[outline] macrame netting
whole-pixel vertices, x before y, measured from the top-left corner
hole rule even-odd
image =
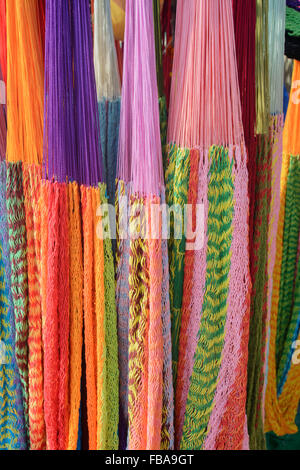
[[[169,151],[166,175],[168,204],[183,208],[188,202],[194,209],[192,220],[193,233],[177,241],[174,235],[178,229],[175,222],[169,246],[170,268],[170,292],[172,323],[173,370],[176,387],[175,416],[176,446],[182,449],[241,449],[248,442],[245,433],[246,374],[249,312],[248,231],[248,179],[246,151],[244,142],[236,60],[232,3],[224,0],[212,3],[191,1],[187,4],[177,1],[176,32],[168,133]],[[229,67],[224,68],[225,57]],[[211,25],[207,31],[205,24]],[[219,62],[210,58],[220,58]]]
[[[294,342],[299,339],[299,204],[299,151],[298,136],[299,121],[297,85],[299,78],[300,67],[298,61],[294,61],[294,67],[290,100],[283,133],[283,148],[280,193],[280,206],[278,227],[276,243],[276,257],[273,275],[273,289],[272,293],[270,339],[268,366],[268,380],[266,394],[266,412],[265,431],[273,431],[279,436],[297,432],[297,427],[295,423],[299,401],[299,364],[291,359],[295,351]]]
[[[280,178],[282,155],[283,103],[283,56],[285,23],[284,19],[285,1],[280,0],[273,2],[256,2],[257,19],[256,24],[256,148],[254,191],[252,196],[253,218],[250,251],[250,267],[253,286],[251,297],[251,307],[249,347],[247,403],[248,429],[251,449],[265,449],[264,424],[264,401],[266,382],[266,359],[268,351],[269,329],[271,305],[272,279],[275,260],[276,244],[276,237],[279,215],[279,204]]]
[[[126,15],[123,80],[118,163],[118,183],[116,197],[118,228],[117,271],[117,298],[119,342],[120,392],[120,447],[132,450],[155,450],[173,448],[173,405],[170,336],[170,316],[168,297],[168,267],[166,245],[162,239],[162,226],[165,216],[161,219],[154,214],[164,197],[162,161],[159,121],[158,94],[156,80],[153,10],[152,2],[140,2],[136,0],[129,0],[126,4]],[[124,218],[128,212],[128,232],[124,233]]]

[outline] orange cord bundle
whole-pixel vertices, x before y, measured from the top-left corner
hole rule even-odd
[[[41,0],[7,0],[6,5],[7,35],[7,125],[8,130],[7,139],[7,161],[12,162],[34,163],[38,164],[42,163],[43,147],[44,72],[43,47],[43,27],[41,23],[42,18],[40,4]]]

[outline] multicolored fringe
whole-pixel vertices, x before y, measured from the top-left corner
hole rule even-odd
[[[172,217],[170,223],[170,237],[168,245],[169,251],[170,298],[172,337],[173,380],[175,385],[177,378],[177,371],[179,351],[179,342],[181,319],[181,313],[183,290],[185,251],[186,240],[181,227],[174,223],[177,218]],[[166,175],[166,199],[167,203],[170,208],[175,207],[175,211],[179,210],[183,211],[188,199],[188,192],[190,173],[190,150],[180,148],[173,144],[168,148],[168,161]]]
[[[15,355],[21,381],[25,421],[27,432],[27,437],[29,442],[29,394],[28,359],[28,336],[29,332],[28,319],[28,289],[27,256],[26,225],[22,175],[22,162],[17,163],[8,163],[7,168],[6,191],[7,220],[9,232],[9,238],[11,270],[11,287],[14,311],[15,327]]]
[[[211,147],[209,154],[210,164],[208,192],[208,200],[209,201],[207,231],[208,237],[207,254],[206,283],[197,345],[187,401],[181,444],[181,449],[201,449],[208,429],[209,420],[213,407],[213,401],[217,385],[217,379],[221,365],[222,353],[225,336],[225,327],[227,315],[227,300],[229,288],[229,276],[231,261],[231,248],[233,227],[234,203],[233,196],[234,190],[232,173],[233,161],[229,157],[228,150],[221,147]]]
[[[15,328],[14,309],[11,288],[11,278],[10,257],[8,237],[8,229],[6,203],[6,162],[2,162],[0,166],[0,264],[1,268],[0,273],[0,289],[1,293],[0,312],[1,321],[0,338],[1,343],[0,350],[1,359],[0,372],[0,450],[14,450],[19,449],[24,451],[27,447],[27,433],[25,424],[22,393],[20,378],[15,356]]]

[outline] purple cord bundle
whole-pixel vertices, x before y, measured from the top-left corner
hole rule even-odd
[[[102,159],[100,143],[100,129],[93,59],[92,32],[88,0],[46,0],[45,79],[45,110],[44,133],[44,177],[61,182],[68,180],[76,181],[81,184],[94,186],[102,181]]]

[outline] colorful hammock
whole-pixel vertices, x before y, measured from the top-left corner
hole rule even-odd
[[[268,366],[268,380],[266,394],[266,414],[265,431],[273,431],[279,436],[296,433],[297,429],[295,422],[299,401],[299,364],[291,359],[295,351],[294,343],[299,337],[299,232],[300,228],[299,215],[299,146],[298,142],[299,112],[292,89],[283,135],[283,161],[281,174],[279,219],[276,246],[276,258],[273,276],[270,343]],[[295,60],[293,75],[293,83],[299,79],[300,63]]]
[[[169,449],[173,447],[173,416],[169,305],[168,298],[168,275],[166,245],[162,240],[162,225],[153,214],[164,198],[161,146],[159,127],[158,93],[156,82],[153,11],[152,3],[129,0],[126,4],[126,15],[123,80],[118,163],[118,185],[116,197],[118,218],[117,282],[117,298],[119,339],[120,395],[120,444],[122,449],[138,450],[145,449],[150,450]],[[129,232],[124,235],[124,216],[128,213]],[[145,88],[150,99],[146,100]]]
[[[42,198],[43,216],[47,221],[42,236],[43,263],[44,269],[42,283],[45,296],[45,398],[45,413],[48,449],[76,449],[78,434],[79,412],[81,396],[81,360],[83,340],[85,353],[83,368],[85,372],[89,449],[95,450],[116,449],[118,445],[118,387],[116,314],[114,296],[114,271],[110,239],[104,237],[109,229],[100,209],[107,204],[106,187],[102,182],[102,157],[100,145],[100,131],[92,51],[92,35],[88,0],[81,2],[77,0],[69,5],[62,0],[46,2],[46,45],[44,175]],[[64,66],[62,75],[60,57]]]
[[[176,240],[174,234],[169,243],[170,261],[170,291],[172,322],[173,363],[175,379],[177,370],[175,414],[176,445],[182,449],[237,449],[247,445],[245,431],[246,378],[250,284],[248,268],[248,181],[246,153],[243,134],[235,50],[232,2],[189,2],[177,1],[175,48],[168,134],[169,147],[168,166],[166,177],[168,204],[176,203],[183,208],[186,203],[202,206],[200,219],[193,222],[195,232],[186,239]],[[226,56],[229,67],[226,71],[221,63],[209,62],[211,56],[222,58]],[[200,246],[191,245],[191,241],[196,242],[199,236]],[[209,31],[205,27],[206,23],[211,25]],[[174,223],[174,233],[178,229]]]

